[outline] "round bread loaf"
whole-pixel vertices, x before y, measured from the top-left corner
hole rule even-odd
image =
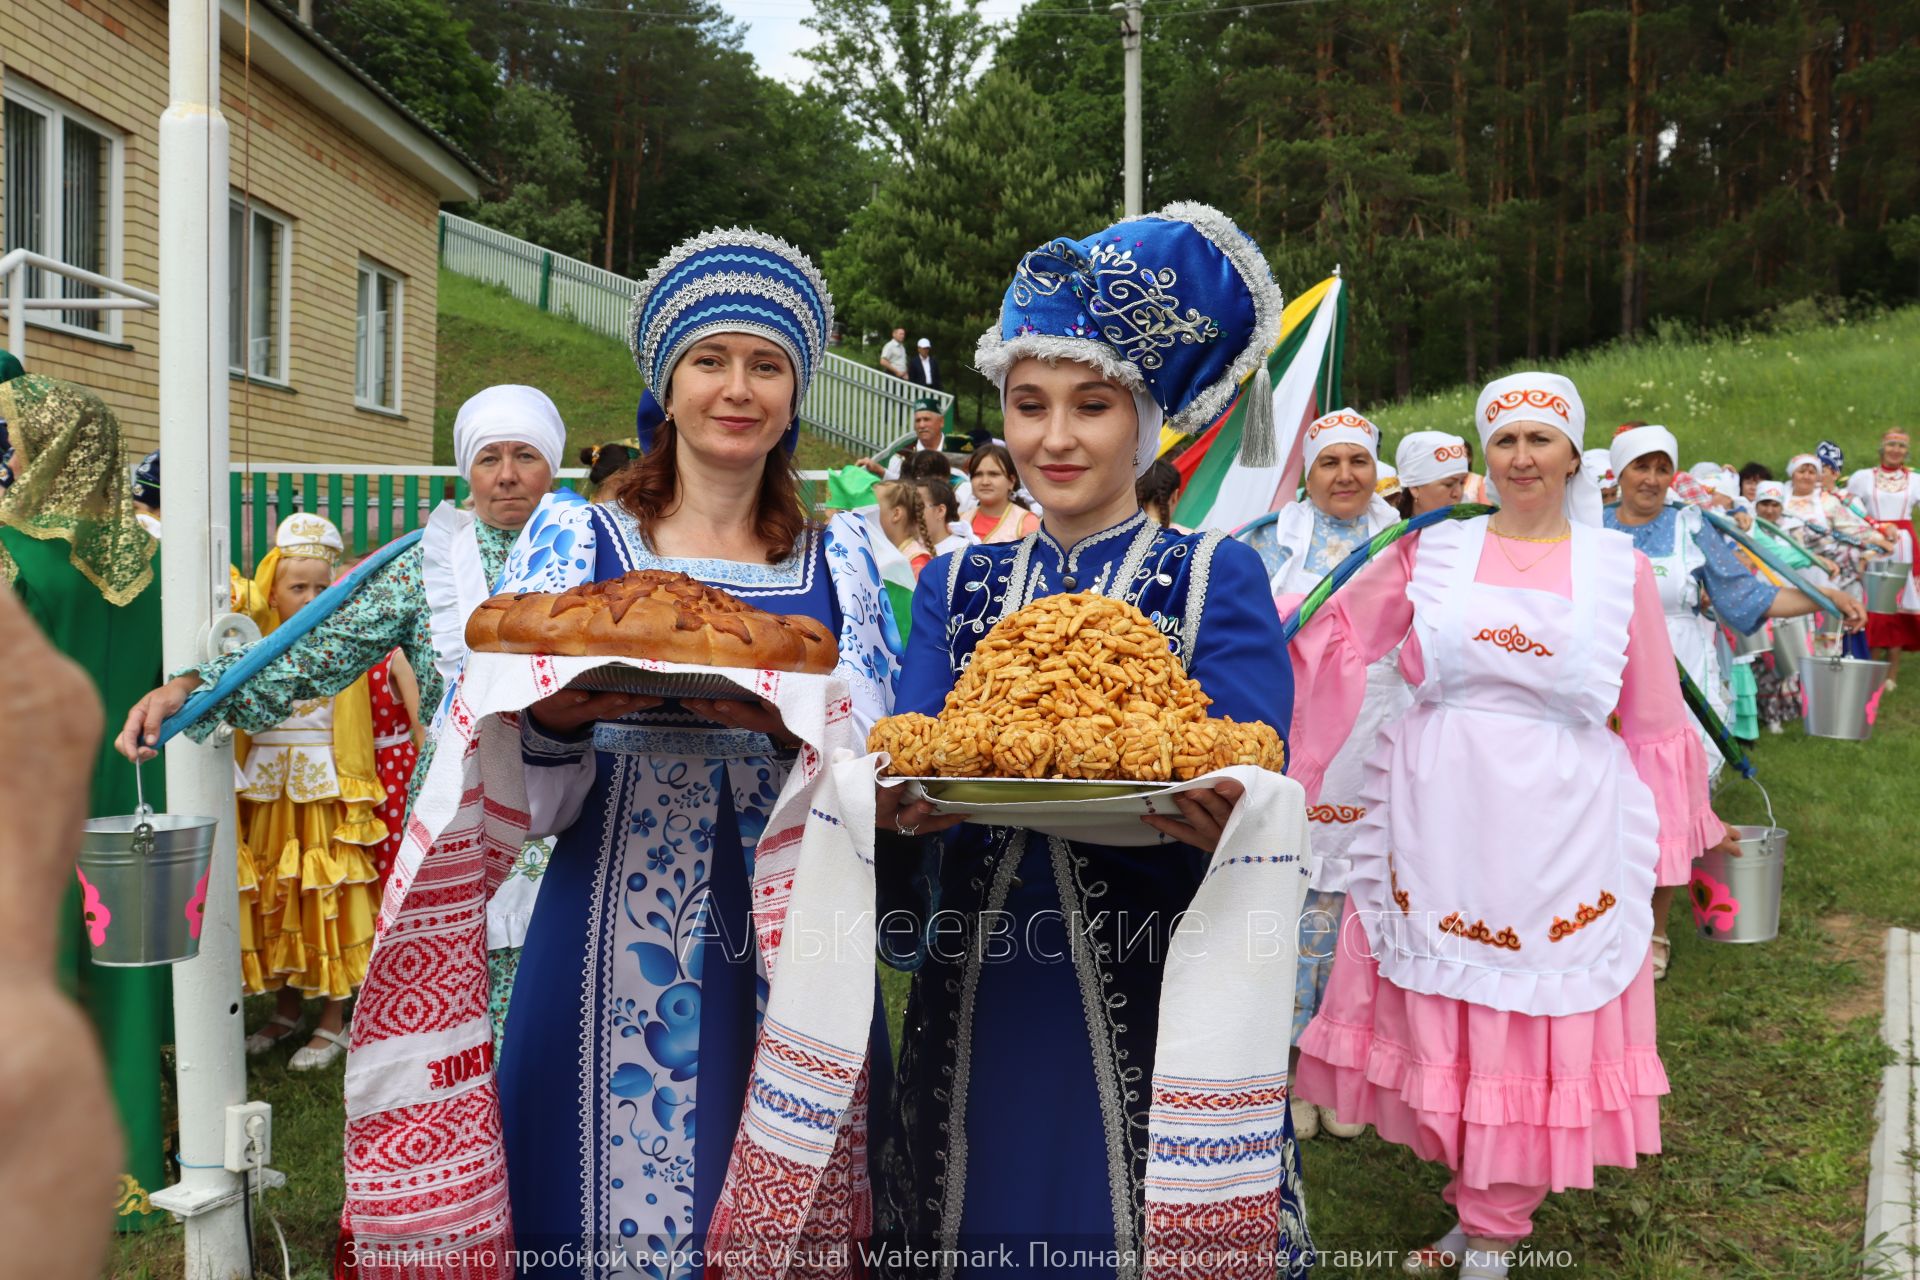
[[[838,661],[837,642],[824,624],[804,615],[773,615],[678,572],[640,569],[618,578],[584,584],[559,594],[529,593],[495,596],[469,617],[465,638],[471,651],[577,656],[620,656],[696,665],[827,674]]]

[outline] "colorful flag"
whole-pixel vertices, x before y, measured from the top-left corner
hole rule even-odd
[[[1337,273],[1292,300],[1283,313],[1280,338],[1267,363],[1273,390],[1274,456],[1281,460],[1275,467],[1251,468],[1238,462],[1246,414],[1246,389],[1217,421],[1172,460],[1185,485],[1174,519],[1184,527],[1232,530],[1291,501],[1299,485],[1302,466],[1301,437],[1305,426],[1331,407],[1340,405],[1347,305],[1343,284]],[[1162,430],[1161,452],[1163,456],[1188,439],[1170,430]]]
[[[855,511],[873,506],[874,502],[872,491],[879,478],[860,466],[849,464],[827,473],[827,488],[826,509],[830,511]]]

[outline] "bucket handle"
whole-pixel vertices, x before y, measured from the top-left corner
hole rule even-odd
[[[1749,775],[1749,779],[1761,793],[1766,808],[1768,820],[1768,826],[1770,830],[1777,829],[1770,797],[1766,789],[1756,774]]]
[[[135,759],[134,764],[137,803],[134,816],[136,823],[132,836],[132,851],[136,856],[149,857],[154,851],[154,833],[152,824],[153,810],[145,801],[139,760]]]

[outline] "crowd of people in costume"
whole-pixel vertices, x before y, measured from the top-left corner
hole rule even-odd
[[[1498,1280],[1544,1199],[1660,1151],[1665,1074],[1655,1036],[1671,896],[1704,851],[1738,851],[1709,800],[1721,750],[1684,704],[1675,661],[1744,740],[1799,714],[1792,670],[1729,640],[1782,626],[1811,652],[1920,649],[1920,595],[1909,580],[1896,613],[1867,615],[1860,580],[1876,558],[1912,565],[1915,485],[1899,431],[1851,478],[1831,443],[1771,474],[1680,463],[1674,432],[1633,423],[1594,448],[1579,388],[1544,370],[1489,382],[1464,433],[1411,431],[1386,461],[1380,425],[1341,407],[1300,430],[1298,497],[1233,535],[1175,524],[1180,475],[1160,457],[1163,429],[1199,431],[1256,382],[1279,336],[1282,296],[1258,247],[1215,209],[1181,204],[1023,254],[973,362],[1000,392],[1004,434],[950,458],[938,403],[917,406],[914,448],[880,463],[872,512],[810,516],[793,469],[800,406],[832,332],[832,298],[804,253],[755,231],[714,230],[674,248],[640,284],[629,327],[642,392],[634,439],[583,450],[592,499],[553,486],[568,434],[550,398],[531,386],[490,386],[460,407],[452,445],[472,503],[437,508],[417,544],[368,574],[341,606],[210,708],[188,734],[234,727],[243,983],[278,1002],[247,1051],[296,1043],[297,1070],[348,1060],[342,1267],[363,1276],[511,1274],[497,1250],[515,1243],[526,1275],[693,1274],[702,1248],[737,1242],[787,1254],[794,1275],[854,1275],[856,1239],[945,1248],[938,1275],[993,1271],[971,1248],[1013,1241],[1066,1244],[1068,1275],[1160,1277],[1180,1248],[1225,1250],[1211,1275],[1307,1275],[1314,1261],[1301,1140],[1376,1133],[1447,1169],[1444,1233],[1407,1255],[1409,1272]],[[1175,810],[1067,837],[949,812],[878,781],[863,744],[884,715],[938,712],[993,625],[1035,599],[1078,591],[1121,598],[1148,615],[1219,715],[1273,725],[1287,746],[1286,776],[1246,768],[1177,795]],[[152,561],[162,524],[159,456],[127,473],[112,413],[80,388],[23,374],[0,386],[15,453],[0,507],[0,569],[50,637],[89,666],[129,758],[152,759],[162,722],[235,667],[237,653],[161,678]],[[677,570],[771,612],[814,617],[840,641],[832,676],[767,682],[750,701],[552,687],[528,659],[483,664],[465,650],[465,619],[495,593],[562,590],[644,569]],[[159,1183],[164,973],[90,969],[77,932],[64,950],[104,1039],[130,1152],[125,1216]],[[342,572],[343,532],[319,515],[290,513],[233,604],[271,634]],[[868,920],[855,965],[803,953],[786,926],[826,904]],[[1290,637],[1281,623],[1329,572],[1405,518],[1437,521],[1389,546]],[[1278,956],[1228,956],[1261,914],[1298,923]],[[101,759],[93,812],[128,812],[126,761]],[[911,975],[897,1044],[871,963]],[[910,617],[895,615],[881,568],[892,552],[915,574]],[[1719,523],[1721,513],[1797,571],[1791,586]],[[1225,944],[1183,955],[1183,909]]]

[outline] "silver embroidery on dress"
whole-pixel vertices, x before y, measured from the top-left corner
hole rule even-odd
[[[628,759],[616,757],[601,818],[603,835],[597,857],[586,932],[587,946],[583,959],[588,981],[582,984],[582,1027],[589,1038],[587,1068],[579,1072],[581,1161],[583,1221],[582,1240],[607,1239],[612,1211],[609,1180],[600,1176],[600,1153],[606,1151],[612,1136],[612,1114],[597,1107],[597,1081],[608,1076],[607,1035],[600,1021],[614,999],[613,930],[607,920],[608,896],[605,890],[610,866],[622,850],[626,824],[620,819],[630,786]],[[597,1113],[601,1117],[597,1126],[592,1122]]]
[[[1049,837],[1050,859],[1061,909],[1073,935],[1069,947],[1080,989],[1107,1147],[1109,1188],[1115,1231],[1115,1255],[1121,1260],[1116,1280],[1133,1280],[1139,1273],[1136,1245],[1138,1234],[1137,1210],[1142,1190],[1133,1177],[1135,1143],[1123,1090],[1118,1034],[1123,1029],[1112,1016],[1125,1002],[1124,995],[1105,996],[1101,960],[1111,949],[1110,944],[1083,941],[1080,925],[1087,915],[1082,905],[1105,893],[1105,886],[1090,887],[1080,880],[1078,870],[1085,862],[1062,837]],[[1087,944],[1100,953],[1088,955]]]
[[[940,1280],[951,1280],[954,1274],[965,1200],[968,1148],[965,1135],[974,1003],[977,993],[984,948],[974,944],[965,959],[961,983],[954,1076],[949,1100],[947,1129],[949,1158],[945,1161],[945,1183],[939,1236],[944,1259]],[[1007,850],[995,873],[982,914],[1002,912],[1027,846],[1027,831],[1014,829],[1009,837]]]

